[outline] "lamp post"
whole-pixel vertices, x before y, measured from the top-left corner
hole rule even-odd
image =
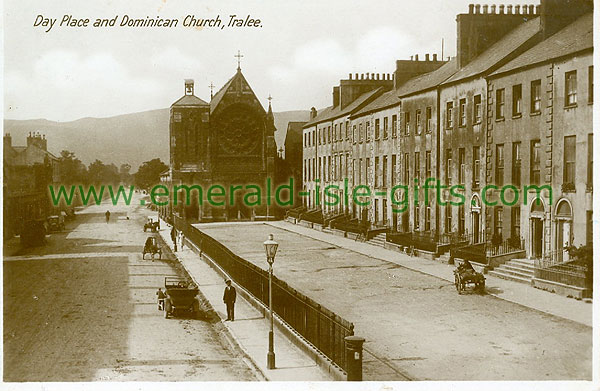
[[[273,265],[278,246],[278,243],[273,240],[273,234],[269,234],[268,240],[265,241],[264,244],[267,261],[269,265],[269,304],[270,320],[269,343],[269,349],[267,355],[267,369],[275,369],[275,357],[273,339],[273,329],[274,321],[273,317],[272,294],[272,285]]]

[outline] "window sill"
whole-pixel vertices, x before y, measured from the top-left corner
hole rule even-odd
[[[573,183],[563,183],[561,189],[563,193],[575,193],[576,191],[575,184]]]
[[[587,185],[586,188],[586,192],[591,193],[593,192],[593,186],[591,185]]]
[[[539,116],[541,115],[541,111],[533,111],[535,112],[531,112],[530,115],[531,116]]]
[[[462,125],[462,124],[457,127],[461,128],[465,128],[468,126],[466,124]]]
[[[565,110],[568,109],[576,108],[577,107],[577,103],[573,103],[575,104],[565,104],[564,108]]]
[[[501,118],[497,118],[496,117],[495,122],[501,122],[505,121],[505,118],[503,117]]]
[[[473,126],[478,125],[479,125],[483,122],[480,120],[476,120],[475,122],[474,120]]]
[[[522,118],[522,113],[517,113],[519,114],[513,114],[512,117],[513,119],[517,119]]]

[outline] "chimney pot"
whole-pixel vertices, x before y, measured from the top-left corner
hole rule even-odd
[[[535,15],[539,15],[540,13],[540,5],[536,5],[535,8]]]
[[[481,6],[480,4],[476,4],[475,7],[475,14],[479,14],[481,10]]]
[[[513,6],[511,5],[507,5],[507,14],[512,14],[512,12]]]
[[[528,7],[526,4],[522,6],[522,10],[523,14],[526,14],[524,15],[528,14]]]
[[[532,4],[533,5],[529,5],[529,13],[530,15],[534,15],[535,13],[535,6]]]
[[[349,80],[352,80],[352,75],[353,74],[349,73]]]
[[[428,52],[426,55],[425,53],[425,61],[430,61],[430,56]]]
[[[499,4],[499,14],[504,14],[505,5],[501,4],[500,6]]]
[[[411,61],[413,61],[414,57],[415,56],[411,56]]]
[[[491,5],[491,12],[489,13],[493,14],[496,14],[496,5]]]
[[[483,9],[482,13],[485,14],[489,13],[488,12],[488,5],[483,5],[482,9],[483,7]]]
[[[433,56],[433,61],[437,61],[437,53],[434,53]]]
[[[364,78],[364,74],[361,73],[360,78],[362,81]]]
[[[515,5],[515,12],[513,13],[517,14],[520,14],[520,5]]]
[[[371,80],[375,80],[375,74],[373,73],[371,73]]]
[[[474,4],[469,4],[469,14],[473,14],[474,8]]]
[[[418,54],[416,54],[415,57],[415,61],[416,61],[420,60],[418,58]]]

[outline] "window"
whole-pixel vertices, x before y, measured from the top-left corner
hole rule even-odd
[[[513,117],[517,117],[521,116],[522,112],[522,86],[523,85],[519,84],[518,85],[514,85],[512,88],[512,113]]]
[[[414,163],[414,179],[420,180],[420,154],[419,152],[415,152]]]
[[[406,185],[410,185],[410,179],[409,160],[409,155],[410,154],[406,153],[404,155],[404,180],[404,184]]]
[[[431,151],[426,151],[426,175],[425,180],[432,177],[432,168]]]
[[[394,139],[397,135],[397,115],[393,115],[392,118],[392,127],[391,129],[392,133],[392,137],[394,137]]]
[[[370,141],[370,123],[368,120],[366,123],[366,141]]]
[[[397,161],[397,155],[393,154],[395,155],[392,155],[391,169],[391,185],[394,186],[395,186],[396,182],[396,173],[397,167],[396,169]]]
[[[502,207],[498,207],[493,208],[495,209],[495,218],[494,233],[501,236],[502,238],[502,229],[503,225],[502,221],[503,217],[503,211]]]
[[[363,168],[362,158],[359,159],[358,168],[358,184],[363,184],[362,175],[362,166]]]
[[[540,184],[540,163],[541,159],[540,154],[540,140],[531,140],[530,163],[530,180],[531,184],[538,185]]]
[[[474,146],[473,149],[473,187],[474,189],[478,189],[480,185],[480,147],[478,146]]]
[[[334,141],[337,140],[337,124],[334,125],[333,135],[333,139]]]
[[[379,119],[375,119],[375,133],[374,137],[376,141],[377,140],[380,138],[380,121]]]
[[[452,150],[447,148],[446,153],[446,183],[447,185],[451,185],[452,179]]]
[[[575,166],[576,146],[575,142],[576,140],[575,136],[565,136],[564,139],[564,166],[563,183],[563,187],[565,184],[574,185],[575,183]]]
[[[515,206],[511,208],[511,237],[514,238],[519,238],[519,240],[521,236],[520,229],[520,208],[519,206]]]
[[[357,134],[357,129],[356,125],[353,125],[352,139],[353,143],[356,143],[358,141]]]
[[[565,74],[565,106],[573,106],[577,104],[577,71],[572,71]]]
[[[431,133],[433,124],[432,123],[432,109],[431,107],[427,107],[426,110],[426,133]]]
[[[458,156],[459,162],[458,161],[459,167],[459,176],[458,180],[461,185],[465,184],[466,169],[465,158],[465,149],[460,147],[458,152],[459,152]]]
[[[317,134],[316,129],[312,131],[312,144],[313,146],[316,145],[316,138]]]
[[[324,176],[326,181],[330,181],[332,179],[331,177],[332,171],[331,169],[332,165],[331,156],[329,156],[328,155],[327,160],[326,172]]]
[[[383,156],[382,159],[382,184],[383,188],[387,188],[387,165],[388,159],[387,161],[387,156]]]
[[[521,142],[514,142],[512,146],[512,175],[511,173],[512,180],[512,184],[516,186],[521,186]]]
[[[589,66],[588,69],[588,103],[593,103],[593,92],[594,88],[593,77],[593,66]]]
[[[371,160],[370,158],[366,158],[365,167],[365,181],[367,185],[371,185],[370,175],[369,175],[371,172]]]
[[[588,189],[592,189],[593,185],[593,133],[589,133],[591,134],[588,134],[588,141],[587,145],[588,151],[588,155],[587,176],[587,187]]]
[[[363,142],[364,138],[363,123],[360,123],[359,126],[359,142]]]
[[[425,231],[431,231],[431,207],[428,205],[427,204],[425,211]]]
[[[466,100],[467,99],[463,98],[459,100],[459,126],[463,127],[466,126]]]
[[[459,204],[458,213],[458,231],[459,235],[464,235],[465,231],[465,212],[464,203]]]
[[[531,82],[531,92],[530,111],[533,115],[541,112],[541,80],[535,80]]]
[[[327,143],[330,143],[332,141],[331,126],[328,126],[327,139]]]
[[[504,177],[504,145],[499,143],[496,147],[496,185],[498,186],[502,186],[504,182],[503,183]]]
[[[182,116],[181,112],[174,112],[173,117],[175,122],[181,122],[182,118]]]
[[[377,189],[379,186],[379,157],[375,157],[374,177],[374,185]]]
[[[586,243],[591,245],[593,242],[593,212],[591,211],[586,211]]]
[[[453,102],[447,102],[446,105],[446,127],[447,129],[451,129],[453,126]]]
[[[477,124],[481,123],[481,118],[482,120],[481,113],[481,95],[479,94],[474,96],[473,115],[473,120],[474,124]]]
[[[421,113],[421,110],[416,110],[416,114],[415,118],[416,124],[416,134],[419,135],[422,133]]]
[[[452,230],[452,210],[449,203],[445,205],[445,214],[446,220],[445,231],[446,233],[450,233]]]
[[[404,115],[404,135],[409,135],[410,133],[410,112],[405,112]]]
[[[388,117],[384,117],[383,122],[384,123],[383,128],[383,138],[386,139],[388,138]]]
[[[345,128],[345,138],[348,140],[350,138],[349,129],[349,121],[346,121]]]
[[[419,230],[420,224],[419,226],[420,218],[420,209],[419,205],[415,205],[414,208],[414,228],[415,230]]]
[[[504,115],[505,95],[505,90],[503,89],[498,89],[496,92],[496,119],[504,119]]]

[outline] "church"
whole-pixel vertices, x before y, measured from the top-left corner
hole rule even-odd
[[[170,171],[168,177],[172,190],[177,186],[195,187],[189,191],[190,203],[186,202],[187,188],[171,194],[172,213],[191,221],[221,221],[265,219],[273,214],[268,205],[267,179],[273,176],[275,169],[276,146],[274,136],[275,128],[270,98],[268,112],[264,109],[241,71],[238,53],[238,67],[236,72],[212,98],[208,103],[194,95],[194,80],[185,79],[185,94],[170,107],[169,135],[170,139]],[[260,196],[253,198],[251,203],[244,202],[244,191],[240,190],[222,197],[225,205],[217,205],[207,202],[207,191],[213,185],[219,185],[227,189],[255,184],[261,188]],[[176,195],[178,203],[173,203]]]

